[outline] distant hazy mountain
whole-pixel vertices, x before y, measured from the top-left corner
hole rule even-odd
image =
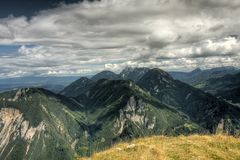
[[[176,72],[172,71],[174,72],[169,72],[169,74],[175,79],[184,81],[182,80],[184,80],[192,77],[197,75],[198,74],[202,72],[203,71],[199,68],[194,69],[193,71],[189,72]]]
[[[58,92],[62,90],[63,88],[79,78],[79,77],[72,76],[60,77],[42,77],[30,76],[28,77],[20,77],[10,78],[0,79],[0,92],[15,89],[21,88],[38,87],[44,88],[52,91],[57,93]]]
[[[198,68],[190,72],[169,72],[170,75],[175,79],[182,81],[191,85],[198,88],[202,88],[205,84],[206,81],[211,78],[215,78],[222,77],[228,74],[235,74],[239,72],[240,72],[237,68],[229,66],[230,67],[221,67],[204,70],[202,70]]]

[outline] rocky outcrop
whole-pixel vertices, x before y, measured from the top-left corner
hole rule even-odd
[[[31,143],[34,136],[38,134],[45,129],[45,125],[44,122],[42,122],[36,127],[31,127],[28,120],[24,120],[23,114],[17,109],[11,108],[1,108],[0,113],[0,123],[1,127],[0,134],[0,155],[2,154],[9,143],[11,141],[16,139],[20,137],[22,139],[28,143],[28,145],[26,149],[26,154],[27,154],[29,147],[30,143]],[[19,95],[19,92],[16,93]]]
[[[116,122],[115,127],[116,129],[117,127],[117,135],[119,135],[123,132],[125,125],[126,122],[129,121],[134,124],[137,128],[141,129],[143,128],[151,130],[154,128],[156,121],[156,117],[149,117],[147,116],[147,112],[148,110],[146,106],[147,104],[141,100],[142,99],[137,100],[133,97],[130,97],[130,98],[127,104],[124,108],[119,111],[119,117]]]

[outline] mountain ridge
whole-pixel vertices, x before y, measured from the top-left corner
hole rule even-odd
[[[235,128],[228,129],[227,125],[234,125],[236,119],[238,124],[240,119],[240,109],[229,104],[222,100],[220,100],[211,95],[204,92],[177,80],[175,80],[170,76],[168,74],[163,76],[162,70],[154,69],[153,70],[144,75],[140,81],[137,84],[144,89],[150,92],[151,95],[165,103],[169,105],[174,106],[189,115],[194,121],[202,124],[202,126],[210,130],[211,133],[215,133],[219,124],[223,120],[226,126],[225,131],[234,133],[239,131],[239,124]],[[229,123],[228,119],[228,115],[224,115],[231,111],[230,115],[232,122]],[[239,113],[239,115],[236,115],[235,112]]]
[[[157,68],[150,69],[146,68],[128,68],[124,72],[120,73],[117,79],[111,74],[104,78],[106,72],[101,72],[101,79],[95,80],[83,77],[75,81],[65,88],[59,95],[45,89],[37,88],[28,88],[6,92],[0,94],[0,135],[8,135],[8,142],[0,138],[0,147],[3,151],[0,155],[1,158],[15,157],[18,153],[20,158],[35,159],[42,159],[48,157],[52,159],[72,159],[75,155],[86,156],[91,156],[94,152],[103,150],[118,142],[136,138],[154,135],[166,135],[171,136],[197,134],[222,133],[232,135],[240,135],[240,108],[233,105],[178,80],[175,80],[169,73]],[[39,153],[34,150],[34,145],[43,152]],[[21,135],[29,135],[29,133],[33,133],[30,138],[25,138]],[[196,70],[191,74],[197,74],[201,70]],[[7,131],[9,126],[11,130],[10,134]],[[10,114],[10,120],[6,117]],[[118,78],[124,74],[123,78]]]
[[[34,88],[33,89],[27,88],[10,92],[2,93],[0,95],[1,98],[0,103],[0,123],[3,128],[2,128],[0,133],[2,138],[0,139],[1,145],[1,152],[0,157],[4,159],[13,159],[17,160],[26,159],[53,159],[72,159],[77,152],[74,148],[75,145],[78,145],[79,139],[77,135],[82,135],[84,127],[84,115],[80,110],[82,108],[72,101],[59,95],[53,93],[44,89]],[[82,121],[82,125],[78,124]],[[83,135],[81,139],[85,139]]]
[[[203,70],[197,68],[190,72],[169,72],[173,78],[184,82],[198,88],[201,88],[207,80],[213,78],[217,78],[222,77],[228,74],[235,74],[239,72],[240,72],[240,70],[239,69],[232,66],[226,66],[224,67],[220,67]]]

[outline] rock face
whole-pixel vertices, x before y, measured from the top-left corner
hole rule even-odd
[[[14,140],[18,138],[20,138],[26,142],[27,143],[26,156],[28,153],[28,151],[31,144],[34,139],[33,139],[36,135],[39,138],[40,133],[45,130],[45,126],[44,122],[41,122],[37,127],[33,127],[29,126],[29,121],[25,120],[24,119],[23,115],[19,110],[12,108],[1,108],[0,113],[0,123],[2,128],[0,134],[0,144],[1,156],[4,152],[9,143],[12,139]],[[9,152],[8,155],[12,153],[10,152]]]
[[[125,107],[119,111],[119,117],[117,120],[116,126],[120,128],[119,129],[117,133],[117,135],[121,135],[123,132],[125,127],[126,129],[127,127],[126,121],[127,123],[128,121],[134,124],[135,127],[141,130],[141,129],[145,128],[145,130],[153,130],[156,124],[156,117],[149,117],[148,113],[146,113],[150,110],[146,107],[147,105],[147,104],[141,100],[137,100],[137,102],[134,97],[130,97],[130,98]]]

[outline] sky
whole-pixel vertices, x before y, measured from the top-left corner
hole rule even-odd
[[[40,76],[69,75],[80,75],[93,74],[102,70],[109,70],[118,72],[127,66],[136,67],[157,67],[169,71],[189,71],[199,67],[203,69],[225,66],[229,66],[240,67],[240,38],[239,34],[240,22],[240,0],[234,0],[211,0],[110,0],[87,1],[69,0],[64,1],[56,0],[50,0],[46,1],[42,0],[9,0],[0,3],[0,78],[7,77],[14,77],[36,75]]]

